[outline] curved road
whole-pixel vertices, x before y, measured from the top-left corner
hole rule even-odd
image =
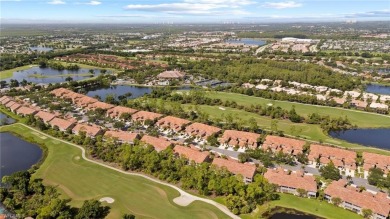
[[[200,201],[205,202],[214,206],[232,218],[237,219],[241,218],[229,211],[227,207],[212,200],[195,196],[195,195],[190,194],[183,190],[175,186],[170,184],[153,178],[142,174],[136,173],[127,172],[110,166],[90,159],[86,157],[85,149],[83,147],[49,135],[33,128],[22,123],[15,123],[23,126],[41,134],[45,136],[73,146],[78,148],[82,151],[82,155],[83,159],[93,163],[113,170],[124,174],[137,176],[145,178],[152,181],[172,188],[176,190],[180,193],[180,196],[172,200],[177,204],[181,206],[186,206],[190,204],[194,201]]]

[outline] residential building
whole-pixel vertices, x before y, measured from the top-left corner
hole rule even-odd
[[[47,112],[43,111],[39,111],[36,115],[35,113],[35,117],[36,117],[42,120],[44,123],[48,124],[49,122],[50,121],[56,117],[54,114]]]
[[[174,71],[165,71],[157,75],[157,78],[162,79],[181,79],[185,77],[185,73],[181,72],[177,70],[172,70]]]
[[[25,116],[30,115],[34,115],[36,112],[37,114],[37,110],[27,107],[23,106],[17,109],[16,110],[16,114],[19,115]]]
[[[269,149],[273,151],[273,152],[277,152],[281,151],[286,154],[295,155],[300,154],[298,153],[303,153],[303,148],[306,143],[305,141],[295,139],[276,136],[271,135],[267,135],[264,142],[261,147],[264,151]]]
[[[85,107],[89,110],[95,110],[99,108],[100,109],[107,110],[112,108],[115,107],[114,105],[99,101],[95,102],[87,105],[89,106]]]
[[[120,106],[116,106],[108,110],[107,111],[107,116],[112,117],[110,118],[120,119],[121,115],[125,113],[129,114],[129,115],[133,114],[138,111],[137,110],[126,107]]]
[[[214,165],[220,168],[225,168],[230,172],[236,175],[240,175],[244,177],[243,178],[244,182],[249,183],[253,181],[253,178],[256,172],[256,166],[248,163],[240,163],[237,161],[230,160],[221,158],[214,158],[212,165]]]
[[[13,104],[9,107],[11,111],[11,112],[15,113],[17,109],[20,109],[18,108],[22,107],[22,105],[16,102],[10,101],[12,102],[8,102],[11,103],[13,102]]]
[[[209,159],[209,152],[205,151],[202,152],[197,149],[189,147],[177,145],[174,148],[174,153],[178,155],[186,158],[196,163],[200,163],[205,162]]]
[[[162,114],[156,113],[145,111],[139,111],[131,115],[133,121],[138,121],[144,124],[146,120],[154,121],[163,116]]]
[[[220,132],[221,130],[220,128],[200,123],[194,123],[189,125],[188,125],[185,130],[185,133],[190,136],[195,136],[196,138],[200,138],[205,140],[210,136],[214,135]]]
[[[58,127],[59,130],[64,132],[74,127],[75,123],[73,122],[58,118],[53,118],[53,119],[49,121],[49,123],[54,129],[54,127]]]
[[[100,127],[99,126],[95,126],[84,124],[77,124],[72,130],[73,134],[75,134],[77,135],[82,131],[86,133],[86,136],[91,137],[95,137],[100,134],[102,134],[102,131]]]
[[[366,152],[363,152],[362,155],[363,160],[364,164],[363,163],[364,178],[367,178],[369,174],[369,170],[372,168],[377,168],[381,169],[384,173],[385,175],[389,174],[390,168],[390,156],[383,155]]]
[[[179,132],[183,130],[186,125],[190,123],[190,121],[188,120],[183,119],[171,116],[167,116],[158,120],[155,125],[159,127],[161,129],[165,129],[172,130],[176,132]]]
[[[139,138],[139,134],[135,133],[127,132],[123,131],[119,131],[109,130],[110,131],[106,131],[104,135],[104,138],[112,138],[117,140],[123,143],[128,143],[133,144],[135,139],[137,139]]]
[[[348,185],[346,180],[342,179],[338,181],[333,181],[324,191],[326,200],[332,203],[332,198],[339,198],[343,201],[339,206],[357,213],[362,215],[363,209],[370,209],[373,213],[371,218],[376,219],[387,219],[390,211],[390,200],[386,193],[379,192],[375,194],[365,191],[360,192],[358,188]]]
[[[144,135],[141,139],[141,141],[154,147],[155,150],[159,152],[166,149],[173,144],[164,138],[160,137],[158,137],[160,138],[147,135]]]
[[[237,147],[243,148],[256,149],[258,146],[258,139],[260,136],[260,134],[253,133],[233,130],[226,130],[223,134],[219,141],[220,142],[222,146],[234,147],[239,146]]]
[[[326,165],[332,161],[335,166],[343,173],[341,174],[347,175],[354,176],[356,168],[356,152],[338,148],[325,146],[314,144],[310,145],[310,152],[308,156],[309,164],[315,166],[319,166]]]
[[[308,197],[316,198],[317,188],[317,184],[314,175],[307,175],[303,173],[305,172],[299,171],[293,172],[289,171],[285,171],[285,170],[281,168],[276,169],[268,169],[264,176],[269,182],[278,185],[279,192],[286,193],[290,193],[295,195],[299,195],[298,189],[303,189]]]

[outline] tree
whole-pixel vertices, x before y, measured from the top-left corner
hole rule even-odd
[[[334,162],[331,162],[325,166],[322,166],[320,169],[321,176],[325,178],[326,179],[338,180],[342,177],[341,176],[339,169],[337,169],[333,163]]]
[[[131,214],[124,214],[122,217],[122,219],[135,219],[135,216]]]
[[[78,219],[88,219],[92,218],[97,219],[102,219],[106,217],[104,216],[107,216],[110,208],[108,206],[106,207],[101,206],[101,204],[99,201],[95,200],[85,200],[81,208],[79,209],[78,213],[75,218]]]
[[[362,214],[364,218],[370,218],[371,217],[373,213],[371,209],[362,209]]]
[[[384,186],[385,183],[384,172],[379,168],[374,167],[369,169],[369,173],[368,178],[367,178],[370,185],[380,186]]]
[[[299,197],[306,197],[307,193],[308,192],[304,189],[299,188],[295,190],[297,191]]]
[[[333,197],[331,200],[334,205],[339,206],[342,202],[341,198],[337,197]]]
[[[240,153],[238,156],[239,162],[243,163],[247,162],[250,158],[250,155],[247,153]]]

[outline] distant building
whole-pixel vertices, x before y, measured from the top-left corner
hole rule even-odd
[[[174,71],[165,71],[157,75],[157,78],[162,79],[183,79],[185,77],[185,73],[182,72],[177,70],[172,70]]]
[[[237,161],[229,160],[221,158],[214,158],[212,165],[216,166],[220,168],[225,168],[230,172],[236,175],[240,175],[244,177],[244,182],[249,183],[253,181],[253,178],[256,172],[256,166],[251,164],[245,163],[240,163]]]

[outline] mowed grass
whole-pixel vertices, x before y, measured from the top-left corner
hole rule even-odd
[[[257,211],[250,214],[240,216],[244,219],[261,218],[261,216],[264,212],[277,206],[296,209],[297,210],[329,219],[360,219],[364,218],[357,214],[347,210],[335,206],[324,201],[320,201],[315,199],[301,198],[288,194],[280,194],[280,200],[273,201],[259,207]]]
[[[228,100],[230,101],[234,101],[238,104],[246,106],[254,105],[258,104],[263,105],[272,104],[276,107],[278,106],[284,109],[289,110],[294,106],[298,114],[306,117],[310,114],[315,113],[322,115],[328,115],[335,118],[342,116],[342,117],[347,116],[352,123],[360,128],[369,128],[390,127],[390,116],[353,110],[349,110],[340,108],[332,107],[321,106],[300,104],[301,103],[288,102],[273,100],[262,98],[233,93],[219,92],[208,92],[206,96],[213,98],[218,98],[224,101]]]
[[[111,207],[111,211],[107,218],[120,218],[125,213],[132,213],[138,218],[230,218],[213,206],[202,202],[197,201],[186,207],[182,207],[174,204],[172,200],[180,195],[177,191],[173,189],[153,182],[138,176],[132,176],[123,174],[87,161],[81,158],[81,150],[70,145],[61,142],[50,137],[46,137],[19,124],[12,124],[14,125],[0,127],[0,132],[13,132],[28,139],[31,138],[40,144],[45,144],[48,149],[48,156],[33,177],[44,179],[44,184],[56,186],[61,193],[63,198],[72,198],[71,204],[80,207],[85,199],[99,199],[103,197],[110,197],[116,200],[113,204],[104,204]]]
[[[23,66],[7,70],[1,71],[0,72],[0,80],[3,79],[9,78],[13,76],[13,73],[19,71],[26,70],[32,67],[36,67],[38,65],[26,65],[24,66]]]

